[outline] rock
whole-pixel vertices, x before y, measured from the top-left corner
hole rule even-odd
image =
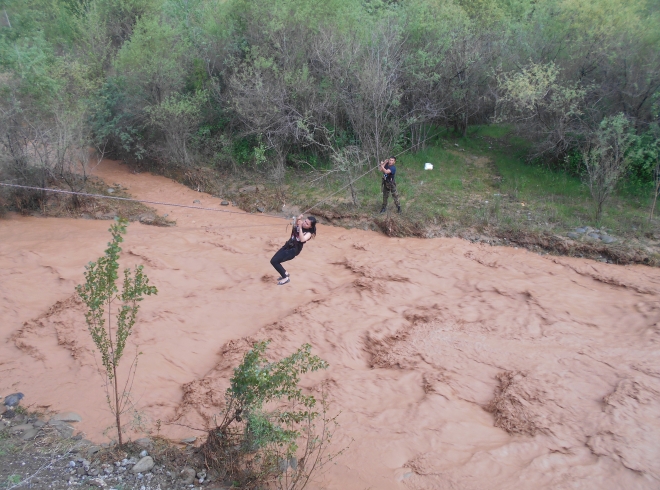
[[[146,450],[142,450],[144,451],[141,451],[140,456],[142,458],[146,457],[147,455],[148,457],[148,452]]]
[[[81,216],[81,218],[89,220],[89,219],[93,219],[93,217],[88,213],[82,213]]]
[[[149,471],[153,468],[155,464],[151,456],[146,456],[141,459],[131,468],[131,472],[135,474],[140,473],[144,473]]]
[[[71,438],[74,432],[74,428],[66,422],[60,421],[54,421],[52,420],[48,422],[48,425],[56,429],[59,434],[62,438],[67,438],[65,439]]]
[[[297,470],[298,463],[298,459],[295,457],[290,457],[288,461],[289,465],[294,471]]]
[[[144,448],[149,449],[153,446],[153,441],[149,438],[140,438],[135,441],[135,443],[139,446]]]
[[[116,190],[112,188],[108,188],[107,191],[108,194],[113,194],[115,191]]]
[[[14,418],[16,414],[14,410],[10,409],[7,409],[3,414],[3,418],[8,419]]]
[[[87,469],[87,475],[94,477],[99,475],[99,469],[94,467]]]
[[[221,472],[217,469],[210,469],[208,473],[206,478],[207,482],[212,482],[225,479],[226,474],[226,468],[225,470]]]
[[[570,238],[575,239],[579,239],[580,235],[578,233],[572,232],[570,232],[566,235]]]
[[[81,422],[82,420],[81,416],[74,412],[63,412],[57,414],[50,419],[54,421],[69,422]]]
[[[240,193],[251,192],[258,192],[258,187],[256,186],[245,186],[247,187],[240,188],[239,191]]]
[[[117,217],[117,213],[114,211],[113,211],[106,213],[102,214],[101,218],[104,219],[113,219]]]
[[[154,214],[148,213],[146,213],[139,216],[139,220],[141,223],[148,224],[152,224],[154,221],[156,217]]]
[[[582,227],[579,227],[575,229],[575,232],[578,233],[583,234],[587,232],[587,229]]]
[[[600,235],[599,234],[594,232],[591,232],[587,234],[587,236],[593,239],[600,239]]]
[[[201,204],[201,201],[199,200],[195,200],[194,199],[193,204]]]
[[[264,213],[265,211],[265,209],[261,207],[257,207],[257,211],[261,213]]]
[[[101,447],[96,445],[93,445],[87,448],[87,457],[90,457],[97,453],[101,450]]]
[[[99,488],[105,488],[107,485],[103,479],[99,478],[95,478],[87,481],[86,483],[91,486]]]
[[[35,438],[39,432],[39,428],[33,428],[25,431],[21,437],[21,440],[27,441]]]
[[[12,434],[17,434],[22,433],[29,429],[33,429],[33,428],[32,424],[21,424],[23,425],[18,425],[10,428],[9,432]]]
[[[601,241],[604,243],[609,244],[615,242],[616,240],[615,238],[607,235],[603,235],[602,237],[601,235]]]
[[[192,444],[196,442],[197,438],[198,437],[190,437],[181,440],[181,443],[186,444]]]
[[[224,199],[221,203],[222,206],[228,206],[229,204],[229,202],[225,200]]]
[[[76,472],[78,476],[82,476],[86,475],[86,471],[84,467],[78,467],[76,470]]]
[[[46,425],[45,422],[41,421],[42,420],[38,420],[33,423],[33,427],[38,428],[40,428]]]
[[[192,468],[188,467],[185,467],[180,473],[181,479],[181,483],[184,485],[188,485],[192,484],[194,480],[196,475],[196,471]]]
[[[163,215],[163,218],[167,218],[169,215],[170,214],[166,213]]]
[[[25,397],[23,393],[15,393],[7,396],[4,400],[4,405],[8,407],[15,407],[19,405],[21,400]]]
[[[4,404],[2,405],[0,405],[0,415],[4,414],[8,409],[7,408]]]

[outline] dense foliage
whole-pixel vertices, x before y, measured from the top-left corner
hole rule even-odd
[[[533,144],[530,155],[561,166],[588,150],[604,121],[620,116],[631,129],[627,170],[630,178],[651,182],[658,159],[657,133],[660,73],[660,6],[656,0],[359,0],[5,0],[0,3],[0,152],[3,178],[43,184],[50,179],[65,179],[73,188],[86,173],[90,146],[128,160],[146,159],[161,166],[254,166],[281,180],[287,166],[325,161],[356,173],[365,162],[377,162],[395,149],[422,147],[432,127],[444,126],[464,135],[470,125],[498,121],[513,122]]]

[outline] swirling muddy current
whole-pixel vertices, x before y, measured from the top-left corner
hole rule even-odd
[[[305,342],[330,365],[329,369],[303,378],[305,389],[316,393],[323,384],[340,424],[333,439],[333,449],[349,448],[313,482],[315,488],[369,489],[659,488],[660,480],[660,270],[638,266],[617,266],[586,260],[536,254],[520,249],[474,244],[458,239],[394,239],[372,232],[319,225],[317,235],[287,267],[292,282],[280,288],[268,259],[287,239],[287,221],[260,215],[236,214],[154,206],[178,226],[163,228],[133,222],[123,242],[122,266],[141,265],[160,293],[144,300],[125,362],[141,352],[131,396],[140,414],[133,435],[160,427],[161,434],[174,439],[203,434],[190,428],[205,428],[222,409],[231,371],[254,341],[269,339],[272,357],[288,355]],[[100,256],[109,240],[109,221],[8,216],[0,221],[0,370],[0,396],[19,390],[25,394],[24,404],[39,410],[76,411],[84,420],[76,426],[91,440],[102,442],[112,435],[112,417],[106,405],[100,363],[85,324],[83,307],[73,289],[83,281],[84,265]],[[137,198],[239,211],[163,177],[132,173],[116,162],[106,161],[95,171],[107,182],[119,183]]]

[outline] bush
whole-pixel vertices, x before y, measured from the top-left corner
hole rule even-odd
[[[269,342],[258,342],[245,355],[242,362],[235,370],[225,395],[226,403],[221,423],[209,431],[207,439],[202,448],[207,466],[226,473],[245,488],[254,488],[271,483],[277,488],[292,490],[305,488],[312,474],[341,453],[328,454],[327,449],[336,425],[336,418],[327,417],[327,403],[324,391],[320,401],[312,395],[305,395],[299,386],[300,374],[327,368],[327,362],[311,354],[311,346],[307,343],[291,355],[278,361],[271,362],[264,356]]]

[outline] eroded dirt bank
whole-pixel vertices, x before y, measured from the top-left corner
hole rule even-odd
[[[172,422],[199,427],[219,410],[229,375],[252,340],[270,338],[273,355],[286,355],[306,341],[332,366],[328,371],[305,380],[310,389],[327,380],[335,409],[341,410],[337,447],[353,440],[347,453],[327,472],[318,487],[353,489],[659,488],[660,479],[660,270],[641,266],[615,266],[585,260],[534,255],[524,250],[473,244],[457,239],[388,239],[377,233],[320,226],[318,235],[288,267],[292,283],[278,288],[268,259],[286,238],[286,222],[271,218],[162,208],[179,226],[168,229],[132,223],[124,244],[124,264],[142,264],[160,294],[144,302],[134,338],[143,353],[133,394],[149,422],[162,421],[164,434],[184,438],[192,431]],[[90,439],[103,440],[103,430],[111,423],[80,304],[75,299],[74,286],[83,280],[84,264],[100,256],[108,240],[108,221],[10,217],[0,222],[0,396],[19,389],[30,403],[60,411],[74,409],[84,417],[80,427]],[[162,177],[132,174],[114,162],[104,162],[97,172],[108,182],[122,183],[136,197],[221,208],[220,200],[195,192]]]

